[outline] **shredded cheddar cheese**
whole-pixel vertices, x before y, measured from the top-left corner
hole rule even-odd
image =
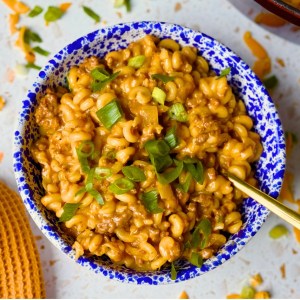
[[[4,155],[4,153],[0,151],[0,164],[2,162]]]
[[[66,3],[62,3],[59,7],[63,12],[66,12],[72,4],[71,2],[64,2]]]
[[[300,243],[300,230],[295,227],[293,227],[293,230],[295,238],[298,243]]]
[[[16,13],[23,14],[27,13],[30,9],[27,5],[20,1],[14,0],[2,0],[8,7]]]
[[[189,299],[189,297],[187,293],[185,292],[187,291],[182,291],[179,297],[179,299]]]
[[[27,28],[24,25],[19,31],[19,35],[17,40],[16,42],[16,46],[18,47],[24,52],[26,60],[30,63],[34,63],[35,61],[35,55],[32,50],[29,44],[26,43],[24,37],[25,33]]]
[[[13,34],[18,31],[16,27],[17,23],[18,25],[19,19],[19,14],[17,13],[13,13],[15,14],[9,14],[9,29],[11,34]]]
[[[2,110],[5,105],[5,101],[1,95],[0,97],[0,112]]]
[[[243,37],[246,44],[248,46],[252,53],[257,59],[254,63],[253,68],[253,70],[260,79],[263,79],[271,70],[271,60],[267,52],[263,46],[255,39],[252,36],[251,32],[247,31],[246,33],[245,31],[244,37]]]
[[[259,24],[261,24],[272,27],[279,27],[284,26],[288,22],[283,19],[279,17],[278,16],[268,12],[260,12],[255,18],[255,22]]]
[[[292,190],[293,186],[294,177],[292,173],[288,171],[285,172],[282,188],[279,196],[281,200],[286,200],[292,203],[295,203],[294,195]]]

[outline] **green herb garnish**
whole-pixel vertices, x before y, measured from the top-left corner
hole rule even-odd
[[[150,76],[152,77],[150,78],[160,80],[164,83],[166,83],[170,81],[174,81],[175,79],[175,77],[162,74],[154,74]]]
[[[64,13],[59,7],[55,6],[49,6],[45,14],[44,13],[44,18],[46,22],[53,22],[61,18],[64,14]]]
[[[177,278],[177,272],[173,262],[171,264],[171,278],[172,280],[176,280]]]
[[[252,287],[248,286],[244,286],[242,290],[240,295],[242,299],[254,299],[255,293],[255,289]]]
[[[129,59],[128,64],[128,66],[132,67],[136,69],[140,68],[144,63],[146,58],[144,55],[139,55],[134,57],[133,57]]]
[[[130,12],[131,10],[131,4],[130,0],[115,0],[114,5],[115,8],[118,8],[124,5],[126,8],[127,12]]]
[[[43,9],[43,8],[37,5],[29,12],[28,16],[32,18],[37,16],[42,13]]]
[[[275,88],[278,84],[279,83],[278,78],[274,75],[271,76],[263,80],[263,83],[267,89],[271,89]]]
[[[201,267],[203,263],[203,259],[202,256],[201,256],[197,253],[196,252],[192,252],[190,260],[191,264],[192,264],[198,267]]]
[[[188,114],[185,109],[184,105],[181,103],[175,103],[170,107],[168,112],[169,116],[172,120],[175,120],[181,122],[187,122],[188,120]]]
[[[158,206],[158,194],[157,190],[152,190],[141,194],[141,202],[144,206],[148,212],[154,214],[163,212],[163,209]]]
[[[91,87],[94,93],[104,88],[108,83],[112,81],[118,76],[120,72],[115,72],[117,73],[114,73],[107,78],[102,80],[98,80],[94,79],[94,80]],[[103,74],[105,75],[104,71]]]
[[[110,183],[109,190],[115,194],[120,195],[126,193],[134,188],[134,183],[130,180],[127,178],[120,178],[116,180],[111,184]]]
[[[60,218],[59,217],[59,222],[65,222],[70,220],[75,214],[80,205],[80,203],[66,203],[63,207],[63,212]]]
[[[212,227],[211,222],[207,219],[202,219],[199,223],[195,228],[192,234],[191,241],[191,247],[193,248],[197,248],[200,244],[200,248],[202,249],[206,247],[208,242],[209,236],[210,236],[212,231]]]
[[[183,169],[183,162],[181,161],[174,160],[176,167],[166,171],[163,173],[157,173],[157,177],[158,181],[162,184],[168,184],[174,181],[178,178],[181,173]]]
[[[166,134],[164,139],[172,150],[174,148],[178,145],[178,141],[176,135],[176,129],[177,128],[173,127],[169,129]]]
[[[47,51],[38,46],[35,47],[31,49],[33,50],[33,51],[44,56],[47,56],[51,53]]]
[[[269,232],[269,236],[273,239],[278,239],[285,235],[288,235],[289,231],[288,230],[285,226],[280,224],[281,225],[277,225],[270,230]]]
[[[35,32],[29,29],[26,29],[24,35],[24,40],[26,44],[30,44],[32,42],[42,42],[42,40],[40,36]]]
[[[86,6],[83,6],[83,11],[90,17],[95,20],[96,23],[100,22],[101,18],[95,11],[90,8]]]
[[[146,180],[146,177],[143,171],[139,168],[135,166],[126,166],[122,168],[122,173],[130,180],[136,182],[141,182]]]
[[[231,67],[230,67],[223,69],[220,73],[220,75],[216,78],[219,79],[226,76],[230,73],[231,69]]]
[[[152,98],[158,103],[162,105],[164,105],[164,104],[166,97],[166,93],[161,89],[157,87],[154,87],[153,91],[152,92]]]
[[[36,65],[33,63],[28,63],[24,66],[28,69],[32,69],[41,70],[41,67],[37,65]]]
[[[200,160],[196,159],[194,159],[192,160],[196,162],[188,162],[187,164],[187,160],[184,160],[185,164],[185,166],[188,171],[192,176],[198,183],[203,184],[204,178],[204,170],[203,165]]]
[[[123,113],[123,112],[117,100],[118,99],[114,99],[99,110],[96,113],[96,114],[98,118],[105,128],[109,129],[122,117]]]
[[[90,167],[88,161],[88,157],[92,156],[92,155],[94,152],[94,145],[92,141],[82,141],[78,148],[76,148],[76,151],[79,162],[81,166],[82,171],[85,173],[89,173],[90,171]]]
[[[151,141],[147,141],[144,146],[149,155],[162,156],[169,154],[170,148],[166,141],[164,140],[149,140]]]

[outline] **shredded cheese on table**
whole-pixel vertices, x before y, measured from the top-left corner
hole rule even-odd
[[[30,9],[27,5],[20,1],[14,0],[2,0],[9,8],[15,12],[20,14],[24,14],[28,12]]]

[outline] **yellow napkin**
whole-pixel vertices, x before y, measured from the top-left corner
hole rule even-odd
[[[45,290],[39,257],[33,236],[30,227],[22,200],[0,180],[0,298],[45,298]]]

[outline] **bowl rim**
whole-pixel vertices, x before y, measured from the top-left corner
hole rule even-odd
[[[209,269],[193,267],[193,271],[187,278],[184,273],[174,281],[164,274],[162,275],[164,279],[161,283],[157,278],[157,274],[150,272],[152,274],[132,271],[140,276],[148,276],[147,279],[141,280],[134,278],[124,278],[124,274],[117,270],[109,271],[100,265],[97,265],[94,260],[84,256],[75,261],[83,266],[93,269],[96,273],[100,273],[105,276],[116,279],[121,282],[153,285],[178,282],[184,281],[196,277],[216,268],[221,265],[241,250],[258,231],[269,215],[269,211],[261,205],[262,210],[264,211],[264,215],[260,220],[257,230],[249,237],[242,239],[246,242],[242,245],[237,243],[235,249],[221,261],[216,260],[217,255],[205,261],[212,264]],[[172,23],[151,21],[138,21],[134,22],[128,22],[120,23],[110,26],[98,29],[81,37],[67,45],[60,51],[55,54],[52,58],[59,58],[61,52],[74,43],[78,44],[84,41],[89,35],[94,35],[98,38],[105,38],[104,32],[126,25],[133,29],[144,29],[145,24],[147,26],[159,24],[161,27],[170,29],[175,27],[182,31],[197,34],[215,44],[221,46],[233,56],[237,65],[240,64],[245,68],[249,69],[256,81],[260,83],[258,87],[260,91],[268,100],[273,109],[273,113],[279,123],[277,130],[277,137],[280,144],[285,145],[284,135],[281,122],[279,118],[278,112],[272,100],[267,91],[258,78],[244,61],[233,51],[222,43],[206,34],[183,26]],[[47,226],[50,222],[45,218],[39,218],[40,211],[35,211],[37,205],[32,206],[27,200],[31,200],[27,190],[22,184],[26,174],[14,168],[15,177],[20,194],[27,210],[36,224],[42,232],[54,246],[64,253],[69,257],[74,260],[74,254],[71,250],[71,246],[64,247],[56,241],[62,239],[58,233],[50,230]],[[19,113],[15,134],[13,152],[13,161],[14,165],[19,162],[16,154],[22,153],[22,146],[16,132],[24,134],[24,128],[27,121],[21,118],[22,110]],[[42,84],[43,80],[41,76],[42,72],[47,72],[47,66],[49,66],[50,59],[42,69],[34,82],[28,91],[28,94],[34,91],[35,84]],[[285,167],[285,151],[281,149],[282,160],[282,168],[284,173]],[[279,181],[279,189],[282,184],[283,177]],[[274,196],[278,196],[279,191],[277,189]],[[127,276],[134,276],[128,272]],[[23,102],[28,101],[26,97]]]
[[[300,10],[296,8],[281,0],[254,0],[258,3],[263,7],[278,16],[295,25],[300,26]]]

